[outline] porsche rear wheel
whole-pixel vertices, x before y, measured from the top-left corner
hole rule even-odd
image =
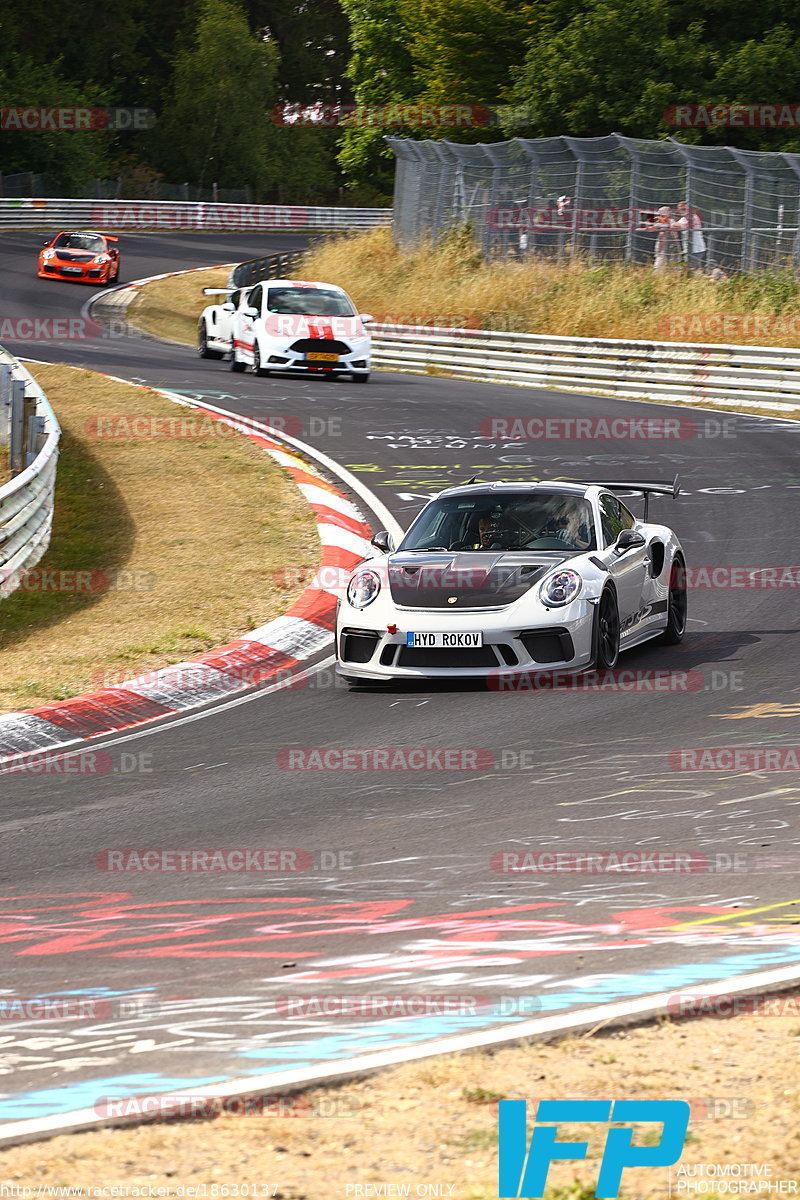
[[[594,667],[600,670],[613,669],[617,664],[619,656],[620,634],[620,626],[618,606],[616,596],[610,588],[606,588],[601,597],[596,613]]]
[[[204,320],[200,324],[198,338],[198,350],[200,358],[209,359],[219,359],[223,356],[221,352],[209,348],[207,338],[207,327]]]
[[[677,555],[671,567],[668,601],[668,616],[667,623],[660,640],[665,644],[676,644],[682,641],[685,632],[687,619],[687,594],[685,562]]]

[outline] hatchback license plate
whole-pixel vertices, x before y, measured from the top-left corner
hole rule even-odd
[[[421,633],[407,632],[406,637],[406,646],[413,648],[472,648],[483,647],[483,636],[481,632],[451,632]]]
[[[334,362],[339,360],[339,355],[330,353],[310,352],[307,356],[308,360],[315,361],[319,361]]]

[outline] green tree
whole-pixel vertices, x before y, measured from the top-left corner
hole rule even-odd
[[[512,100],[529,111],[529,120],[522,130],[516,123],[507,132],[537,136],[599,136],[616,131],[633,136],[652,137],[665,130],[662,115],[666,105],[697,94],[713,62],[713,50],[704,42],[702,25],[696,22],[676,31],[670,25],[671,11],[666,0],[640,0],[633,6],[626,0],[588,0],[563,23],[563,7],[545,5],[535,17],[524,65],[517,71]]]
[[[752,149],[796,149],[800,140],[793,130],[734,127],[674,129],[664,121],[664,108],[681,102],[702,105],[792,102],[800,90],[800,39],[795,35],[796,5],[793,0],[768,0],[754,7],[748,0],[707,0],[699,7],[691,0],[637,0],[635,6],[621,0],[586,0],[577,11],[562,0],[544,0],[533,11],[525,63],[514,71],[513,101],[528,113],[524,124],[509,120],[505,127],[507,134],[599,136],[613,131],[652,139],[673,133],[684,141],[739,146]]]
[[[349,19],[352,56],[348,67],[355,103],[366,109],[392,102],[414,100],[421,92],[421,82],[415,76],[414,61],[409,48],[412,32],[404,23],[396,0],[340,0]],[[374,192],[378,196],[391,194],[394,174],[393,157],[384,140],[385,132],[402,133],[400,129],[387,130],[375,125],[353,123],[344,129],[340,145],[339,160],[351,188]]]
[[[2,166],[4,175],[22,172],[42,173],[63,192],[80,194],[93,179],[104,174],[110,135],[100,130],[82,132],[45,130],[27,132],[10,128],[0,134],[3,149]],[[108,104],[108,93],[94,91],[89,95],[76,84],[68,81],[61,76],[57,59],[53,64],[38,64],[25,55],[6,49],[0,68],[0,91],[7,107],[35,107],[72,106],[87,108]]]
[[[166,96],[162,115],[152,137],[154,158],[167,177],[205,187],[214,182],[230,187],[250,186],[261,197],[278,176],[273,158],[274,127],[269,115],[276,102],[278,54],[273,43],[251,34],[243,11],[234,0],[200,0],[192,45],[180,50],[176,58],[173,88]]]

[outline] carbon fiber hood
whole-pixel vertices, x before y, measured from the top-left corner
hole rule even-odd
[[[528,591],[548,571],[563,561],[569,555],[526,553],[499,551],[397,554],[391,556],[388,566],[389,585],[393,603],[404,607],[447,610],[456,612],[474,608],[501,607],[512,603]]]

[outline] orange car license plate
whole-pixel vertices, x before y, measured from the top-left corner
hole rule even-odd
[[[324,361],[331,362],[339,360],[339,355],[330,353],[310,352],[307,355],[308,360],[317,361]]]

